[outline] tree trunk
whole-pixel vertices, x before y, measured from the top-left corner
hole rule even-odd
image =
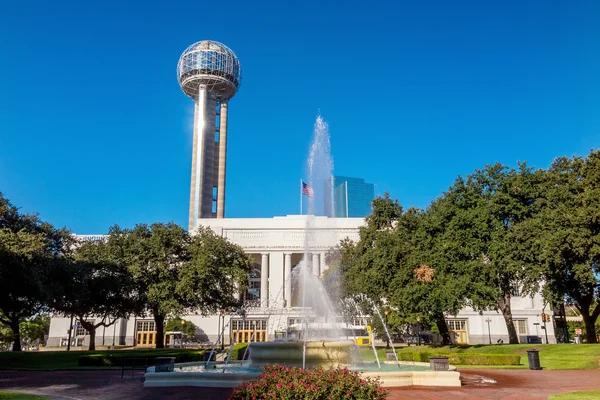
[[[12,351],[13,351],[17,352],[22,350],[21,347],[20,323],[19,319],[16,319],[11,321],[10,327],[12,331],[14,340],[13,342],[13,346]]]
[[[591,318],[593,317],[588,314],[584,313],[582,313],[582,317],[585,325],[586,335],[586,339],[587,343],[597,343],[597,341],[595,329],[595,319]]]
[[[498,301],[498,307],[502,313],[507,327],[509,338],[509,344],[519,344],[519,340],[514,323],[512,318],[511,303],[511,296],[509,293],[505,293]]]
[[[156,313],[154,313],[154,318],[156,326],[156,338],[155,342],[156,344],[155,348],[164,348],[164,323],[165,317]]]
[[[92,351],[96,350],[95,346],[96,332],[96,327],[94,326],[88,331],[89,333],[90,339],[88,351]]]
[[[96,350],[95,347],[96,330],[96,326],[92,323],[85,321],[81,318],[80,317],[80,322],[82,327],[86,330],[88,331],[90,339],[88,351],[92,351]]]
[[[442,339],[442,345],[450,345],[452,344],[449,332],[443,313],[439,313],[435,315],[435,322],[439,332]]]
[[[598,343],[596,336],[595,329],[595,323],[600,314],[600,303],[591,311],[592,305],[594,300],[593,295],[588,294],[588,295],[577,298],[573,296],[576,302],[576,306],[581,315],[585,325],[586,333],[586,339],[587,343]]]

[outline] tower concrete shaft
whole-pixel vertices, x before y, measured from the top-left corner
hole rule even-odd
[[[224,218],[226,153],[227,119],[227,101],[217,102],[215,94],[208,90],[205,85],[200,85],[195,103],[191,182],[188,230],[192,231],[198,227],[198,218]]]
[[[218,174],[217,201],[217,218],[224,218],[225,206],[225,196],[226,174],[226,164],[227,142],[228,112],[228,103],[225,101],[220,103],[220,120],[219,137],[218,166],[217,170]]]

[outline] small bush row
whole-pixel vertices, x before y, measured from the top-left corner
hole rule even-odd
[[[515,354],[471,354],[449,353],[444,354],[421,352],[407,352],[402,351],[397,352],[398,358],[401,361],[429,362],[429,357],[438,356],[448,357],[449,364],[456,365],[519,365],[521,357]]]
[[[78,367],[99,367],[131,365],[141,365],[145,362],[141,359],[146,358],[146,365],[153,365],[155,357],[175,357],[175,363],[200,361],[204,361],[204,351],[198,351],[196,352],[175,352],[171,353],[167,352],[162,352],[159,354],[148,355],[142,354],[138,355],[129,353],[107,355],[101,354],[82,356],[78,358]]]
[[[232,390],[229,400],[242,400],[271,399],[275,398],[281,399],[326,400],[350,400],[354,399],[369,400],[384,400],[389,393],[381,387],[378,379],[360,377],[360,373],[346,369],[338,369],[324,370],[320,367],[308,369],[296,368],[291,368],[275,365],[271,365],[263,367],[263,374],[257,379],[247,382]]]
[[[250,343],[236,343],[231,351],[230,360],[242,360],[247,348],[249,344]],[[246,354],[246,358],[248,358],[249,352]]]

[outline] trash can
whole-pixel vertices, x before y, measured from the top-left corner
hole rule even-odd
[[[429,357],[430,363],[430,369],[433,371],[448,371],[449,369],[448,357],[443,357],[439,356],[437,357]]]
[[[527,351],[529,368],[532,370],[540,370],[542,369],[540,364],[539,353],[537,349],[531,349]]]
[[[157,357],[155,360],[155,372],[173,372],[174,370],[175,357]]]

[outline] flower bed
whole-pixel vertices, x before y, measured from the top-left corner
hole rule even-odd
[[[388,392],[382,388],[378,379],[368,378],[363,378],[359,372],[351,371],[345,368],[325,370],[319,367],[309,369],[291,368],[275,365],[268,365],[263,368],[263,375],[256,379],[245,383],[233,390],[229,400],[262,399],[267,398],[312,400],[339,399],[384,400]]]

